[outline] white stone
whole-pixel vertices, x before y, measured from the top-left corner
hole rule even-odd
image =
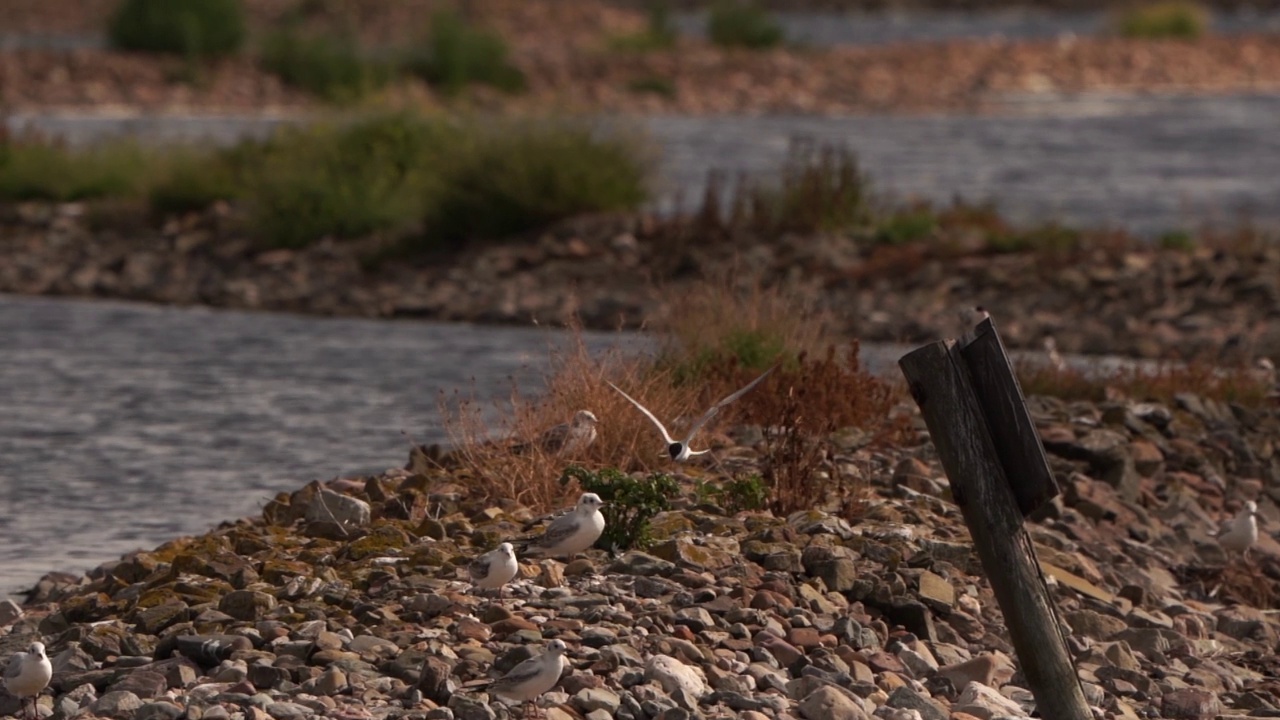
[[[708,688],[705,680],[697,668],[685,664],[676,658],[665,655],[656,655],[647,662],[645,675],[648,680],[657,682],[667,694],[672,694],[681,689],[689,693],[695,698],[700,699],[708,693]]]

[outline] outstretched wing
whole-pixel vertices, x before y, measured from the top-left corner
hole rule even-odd
[[[714,417],[724,407],[735,401],[765,379],[777,366],[775,365],[747,385],[719,401],[704,413],[689,429],[684,444],[688,445],[699,430]]]
[[[646,408],[633,398],[609,381],[605,381],[609,385],[646,415],[659,430],[668,446],[676,441],[670,436],[668,431],[658,418]]]

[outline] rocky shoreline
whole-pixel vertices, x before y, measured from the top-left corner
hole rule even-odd
[[[0,293],[115,298],[174,304],[333,315],[507,324],[566,323],[575,315],[590,329],[637,329],[663,312],[665,294],[724,272],[810,289],[835,318],[840,332],[871,342],[924,342],[959,333],[964,310],[979,304],[998,312],[1003,338],[1012,347],[1038,349],[1049,335],[1063,352],[1161,359],[1205,358],[1222,364],[1248,363],[1258,356],[1280,356],[1280,329],[1268,320],[1280,312],[1280,247],[1244,237],[1179,250],[1131,239],[1086,244],[1086,249],[996,252],[979,241],[931,238],[901,245],[866,245],[841,237],[784,235],[774,242],[738,233],[729,237],[641,214],[580,217],[540,233],[416,263],[387,262],[372,270],[367,262],[378,241],[324,241],[304,250],[260,250],[237,226],[226,206],[168,221],[157,229],[141,210],[111,215],[85,205],[34,203],[0,208]]]
[[[1034,706],[991,593],[918,416],[908,438],[894,445],[868,445],[856,432],[837,442],[832,470],[862,478],[865,501],[837,515],[820,508],[780,518],[767,511],[732,512],[692,492],[696,482],[728,479],[696,466],[675,475],[686,491],[652,522],[654,545],[611,557],[597,550],[572,563],[525,561],[507,600],[495,601],[467,592],[466,565],[474,555],[527,529],[535,514],[527,507],[476,502],[464,475],[444,461],[280,493],[256,516],[105,564],[83,577],[50,573],[20,606],[0,603],[0,656],[43,637],[56,670],[51,691],[40,698],[43,716],[58,718],[450,718],[484,720],[514,716],[484,694],[485,678],[508,669],[553,638],[567,642],[572,670],[543,701],[548,718],[787,718],[961,720],[1030,716]],[[1088,700],[1100,718],[1202,720],[1223,716],[1273,717],[1280,713],[1275,646],[1280,628],[1268,608],[1278,595],[1280,547],[1265,531],[1249,562],[1228,560],[1208,533],[1248,499],[1274,527],[1280,417],[1274,410],[1249,410],[1186,394],[1168,406],[1150,403],[1085,404],[1032,397],[1030,407],[1065,493],[1029,528],[1050,582]],[[746,471],[760,463],[759,431],[744,427],[719,455]],[[16,712],[17,700],[3,698],[0,712]]]
[[[694,38],[681,38],[673,48],[634,52],[615,49],[619,38],[645,31],[645,12],[594,2],[574,3],[491,0],[475,5],[474,15],[497,29],[511,46],[511,59],[527,77],[528,91],[513,96],[477,86],[458,98],[444,97],[424,83],[409,78],[377,94],[375,104],[517,113],[734,114],[810,114],[981,112],[999,110],[1010,96],[1095,92],[1234,93],[1280,90],[1280,37],[1273,34],[1204,37],[1191,41],[1153,41],[1101,36],[1035,40],[980,39],[901,43],[875,47],[783,48],[754,52],[720,48]],[[0,52],[0,107],[23,113],[113,110],[146,113],[300,111],[324,107],[318,99],[284,85],[247,54],[200,68],[200,82],[183,81],[192,74],[181,58],[149,56],[97,48],[54,50],[36,47]],[[408,47],[418,43],[435,4],[429,0],[403,0],[397,3],[368,3],[360,12],[359,34],[370,47]],[[7,10],[10,32],[52,33],[80,31],[105,23],[111,3],[76,3],[76,9],[17,7]],[[287,5],[277,2],[250,3],[251,24],[264,30],[279,20]]]

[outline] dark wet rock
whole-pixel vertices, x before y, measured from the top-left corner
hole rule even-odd
[[[241,636],[219,635],[212,636],[196,635],[172,636],[157,646],[155,657],[159,660],[167,658],[175,652],[204,667],[211,667],[230,657],[235,651],[252,649],[253,643],[249,638]]]

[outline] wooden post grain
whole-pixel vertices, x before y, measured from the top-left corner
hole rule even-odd
[[[1059,494],[1060,490],[1049,466],[1043,446],[1010,361],[992,319],[988,317],[978,324],[973,334],[959,343],[958,350],[963,359],[1001,464],[1022,514],[1028,516]]]
[[[1080,684],[1029,537],[1023,526],[1023,516],[1007,478],[963,356],[955,341],[950,340],[921,347],[898,360],[922,414],[981,561],[1002,612],[1022,670],[1035,698],[1039,716],[1047,720],[1092,720],[1092,716]]]

